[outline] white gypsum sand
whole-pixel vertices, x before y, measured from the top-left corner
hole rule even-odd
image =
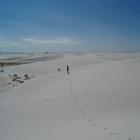
[[[36,77],[0,95],[0,140],[37,140],[41,139],[56,140],[86,140],[84,139],[93,140],[139,140],[140,136],[139,132],[140,128],[140,72],[140,54],[117,54],[96,54],[66,55],[62,58],[55,60],[40,62],[29,64],[16,66],[7,68],[5,72],[26,73],[30,73],[36,75]],[[70,75],[66,75],[66,67],[67,63],[70,67]],[[60,73],[56,70],[60,68]]]

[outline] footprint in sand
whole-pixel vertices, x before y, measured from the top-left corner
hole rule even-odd
[[[34,102],[33,100],[32,104],[36,104],[35,100]]]
[[[40,117],[38,117],[37,120],[40,120]]]
[[[94,127],[96,127],[96,124],[91,125]]]
[[[87,117],[87,114],[82,114],[83,117]]]
[[[84,109],[80,108],[80,112],[84,111]]]
[[[78,94],[76,97],[75,95],[75,98],[79,98]]]
[[[133,140],[133,138],[129,137],[128,140]]]
[[[45,99],[47,100],[42,100],[45,102],[49,102],[49,99]]]
[[[55,99],[53,97],[52,102],[55,102]]]
[[[119,133],[117,132],[111,132],[110,135],[119,135]]]
[[[87,120],[91,123],[93,120],[91,119]]]
[[[110,135],[114,135],[114,132],[111,132]]]

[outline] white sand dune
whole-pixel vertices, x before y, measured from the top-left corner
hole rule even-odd
[[[67,55],[62,58],[55,60],[23,65],[7,68],[6,72],[27,73],[31,73],[37,76],[31,80],[0,95],[0,140],[42,140],[46,139],[51,140],[105,140],[140,140],[140,72],[140,58],[139,54],[85,54],[81,55]],[[71,75],[66,75],[65,68],[66,64],[70,64]],[[57,68],[61,68],[61,72],[57,72]]]

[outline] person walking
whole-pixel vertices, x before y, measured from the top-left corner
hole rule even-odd
[[[69,65],[67,65],[67,74],[70,74]]]

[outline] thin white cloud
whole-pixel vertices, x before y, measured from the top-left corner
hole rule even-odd
[[[61,37],[63,38],[48,39],[43,39],[29,38],[25,38],[14,40],[4,40],[0,39],[0,47],[9,46],[13,46],[11,47],[15,46],[22,47],[26,46],[30,47],[37,46],[47,46],[45,47],[53,46],[51,47],[56,46],[56,47],[59,46],[72,46],[77,44],[81,44],[79,43],[81,42],[75,39],[66,37]]]
[[[0,44],[4,44],[5,42],[6,41],[0,40]]]
[[[22,44],[18,41],[6,40],[0,40],[0,47],[2,47],[6,46],[4,47],[9,46],[18,46]]]
[[[5,43],[5,41],[0,35],[0,44],[1,44]]]
[[[70,45],[79,44],[80,42],[78,40],[69,38],[67,37],[63,37],[63,38],[49,39],[42,39],[28,38],[21,39],[22,42],[27,44],[38,45]]]

